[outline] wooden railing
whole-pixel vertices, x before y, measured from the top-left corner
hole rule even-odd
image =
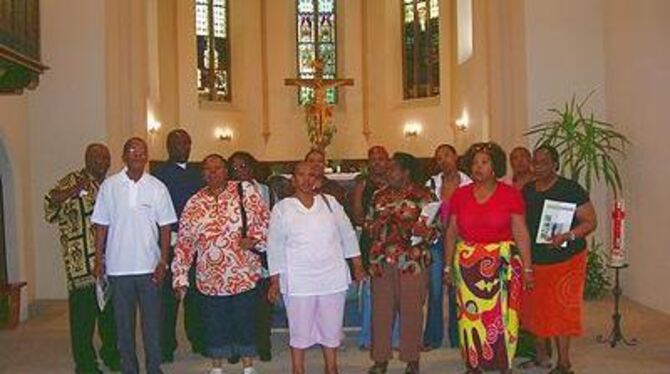
[[[39,81],[39,75],[48,68],[40,62],[40,56],[39,0],[0,0],[0,92],[7,93],[22,93],[24,88],[32,89],[36,88]]]

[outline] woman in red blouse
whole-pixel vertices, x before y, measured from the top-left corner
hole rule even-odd
[[[506,159],[504,151],[496,143],[479,143],[470,147],[465,157],[474,183],[457,189],[450,200],[451,215],[445,238],[445,281],[455,285],[457,294],[459,338],[468,373],[479,373],[483,370],[498,370],[502,373],[510,372],[518,338],[518,313],[523,277],[526,287],[532,287],[532,270],[530,266],[530,242],[524,214],[524,203],[520,192],[513,187],[498,181],[506,172]]]

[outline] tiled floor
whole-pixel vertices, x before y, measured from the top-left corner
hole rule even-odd
[[[594,339],[597,334],[609,331],[611,307],[609,300],[586,304],[586,334],[575,342],[573,347],[575,367],[579,373],[619,373],[623,374],[650,373],[670,373],[670,316],[658,313],[632,302],[624,301],[623,306],[625,333],[640,338],[641,342],[637,347],[621,347],[611,348],[607,345],[598,344]],[[67,321],[67,308],[65,302],[42,302],[33,308],[33,318],[14,331],[0,331],[0,373],[72,373]],[[422,373],[461,373],[463,369],[458,351],[442,349],[430,352],[422,356]],[[355,347],[353,335],[349,334],[340,356],[341,374],[365,373],[370,363],[367,352],[362,352]],[[259,374],[289,373],[289,353],[286,346],[287,334],[277,333],[273,335],[274,348],[274,360],[270,363],[257,363]],[[206,373],[209,365],[207,360],[186,351],[186,343],[177,352],[175,363],[163,366],[166,373]],[[309,351],[307,373],[322,373],[320,351]],[[403,366],[396,361],[391,364],[389,374],[403,373]],[[225,373],[241,373],[239,366],[228,366]],[[529,369],[528,373],[542,373],[542,371]],[[186,341],[182,332],[180,342]]]

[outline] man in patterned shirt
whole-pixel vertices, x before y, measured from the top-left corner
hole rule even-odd
[[[93,345],[93,333],[97,322],[102,345],[100,356],[107,367],[116,371],[120,369],[119,356],[116,346],[116,338],[112,305],[108,304],[102,312],[98,308],[95,289],[95,277],[92,272],[95,254],[94,232],[90,219],[101,182],[104,180],[110,165],[110,153],[105,145],[94,143],[87,147],[85,155],[85,168],[72,172],[63,177],[44,198],[45,217],[48,222],[58,224],[69,293],[70,328],[72,351],[77,373],[102,373],[98,368],[96,355]]]

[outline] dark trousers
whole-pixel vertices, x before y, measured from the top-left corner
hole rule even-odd
[[[456,290],[454,286],[447,286],[448,304],[448,332],[450,347],[452,348],[456,348],[460,347],[459,342],[458,324],[457,313]]]
[[[205,327],[202,315],[202,296],[196,288],[195,266],[192,266],[189,272],[189,282],[190,286],[184,299],[184,323],[187,337],[194,351],[200,352],[204,352],[205,342]]]
[[[95,373],[97,369],[97,358],[93,343],[94,333],[97,321],[98,331],[102,345],[100,352],[101,359],[106,363],[111,363],[118,360],[118,352],[116,348],[116,336],[112,305],[108,304],[102,312],[98,308],[95,289],[95,284],[90,286],[70,291],[68,299],[69,305],[69,317],[71,341],[71,346],[77,374]]]
[[[392,334],[395,316],[399,315],[400,334],[399,359],[404,362],[419,361],[422,343],[423,308],[427,287],[427,272],[416,274],[406,274],[394,267],[385,266],[380,276],[373,277],[371,282],[372,298],[372,342],[371,357],[376,362],[382,362],[390,360],[393,356],[392,347]]]
[[[235,356],[248,357],[256,357],[255,336],[257,294],[255,289],[243,293],[229,296],[214,296],[202,295],[202,314],[206,326],[205,335],[206,346],[208,356],[215,359],[228,358]]]
[[[434,261],[427,270],[429,275],[428,292],[427,302],[428,306],[426,316],[426,321],[423,336],[423,344],[432,348],[438,348],[442,345],[444,334],[444,312],[443,308],[444,302],[444,289],[443,285],[444,257],[443,243],[442,238],[431,245],[431,254]]]
[[[195,273],[195,265],[189,270],[189,289],[183,303],[184,305],[184,327],[186,331],[186,335],[191,345],[194,352],[202,353],[204,349],[204,332],[201,314],[199,308],[200,301],[198,292],[196,288]],[[176,349],[178,344],[176,336],[176,330],[179,302],[175,296],[172,286],[172,277],[171,272],[168,272],[162,287],[163,316],[162,323],[161,348],[162,354],[164,356],[173,354]]]
[[[146,373],[151,374],[160,374],[161,354],[160,342],[161,312],[161,287],[152,281],[152,273],[143,275],[109,276],[115,320],[117,329],[117,345],[121,356],[122,374],[139,374],[139,366],[137,361],[135,338],[136,311],[139,305],[143,341],[146,360]]]
[[[273,304],[267,299],[267,293],[269,286],[269,278],[265,278],[258,283],[257,290],[257,294],[258,300],[256,308],[256,347],[259,354],[269,354],[271,351],[271,339],[272,317]]]

